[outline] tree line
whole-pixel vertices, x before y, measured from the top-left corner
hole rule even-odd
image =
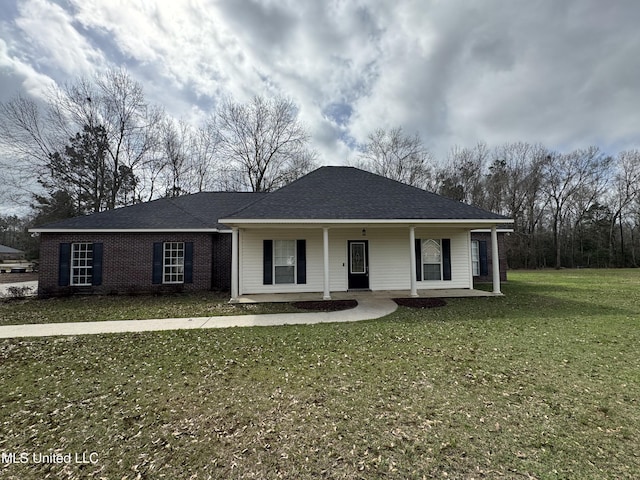
[[[483,142],[469,148],[452,148],[444,162],[436,163],[417,135],[410,136],[397,129],[379,130],[370,135],[356,165],[382,175],[467,203],[504,215],[514,220],[513,229],[508,242],[508,260],[511,268],[570,267],[638,267],[640,251],[640,150],[623,151],[612,157],[593,146],[562,153],[551,150],[540,144],[517,142],[490,147]]]
[[[43,103],[20,95],[0,104],[0,147],[16,161],[2,172],[5,195],[29,193],[33,214],[26,218],[0,215],[0,242],[33,250],[33,240],[25,233],[28,226],[111,209],[157,198],[212,190],[273,191],[318,167],[318,155],[310,146],[310,136],[298,118],[298,108],[290,99],[255,97],[244,104],[226,97],[199,126],[170,117],[161,107],[147,103],[141,85],[133,80],[125,70],[111,70],[91,78],[81,78],[50,91]],[[558,153],[540,144],[516,142],[491,147],[483,143],[463,148],[453,147],[445,159],[435,159],[417,134],[410,135],[400,127],[373,131],[348,163],[363,169],[505,215],[515,220],[508,244],[509,263],[512,268],[637,266],[640,253],[640,150],[623,151],[611,157],[593,146]]]

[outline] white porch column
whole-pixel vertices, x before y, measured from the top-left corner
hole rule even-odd
[[[410,246],[410,285],[411,291],[410,293],[411,297],[418,297],[417,289],[416,268],[415,236],[415,227],[410,226],[409,234]]]
[[[331,300],[330,292],[329,271],[329,244],[328,227],[323,227],[323,243],[324,277],[324,281],[323,300]]]
[[[498,247],[497,228],[494,224],[491,230],[491,244],[492,248],[491,252],[492,256],[492,266],[493,288],[493,293],[497,294],[501,294],[500,283],[499,254]]]
[[[232,241],[231,276],[231,302],[235,302],[238,300],[239,282],[238,284],[239,276],[239,267],[238,262],[239,254],[238,256],[239,248],[239,236],[237,227],[232,227]]]

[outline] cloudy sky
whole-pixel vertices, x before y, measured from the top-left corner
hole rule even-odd
[[[164,105],[172,115],[196,122],[211,111],[222,94],[244,101],[256,94],[289,96],[299,105],[301,118],[308,127],[322,164],[341,164],[354,156],[353,147],[376,128],[402,126],[408,134],[418,133],[437,158],[444,158],[452,146],[472,146],[480,140],[492,145],[510,141],[540,142],[559,151],[596,144],[609,153],[638,146],[640,115],[640,2],[633,0],[481,0],[343,0],[0,0],[0,102],[22,91],[38,97],[51,82],[62,83],[115,66],[124,66],[143,86],[149,100]]]

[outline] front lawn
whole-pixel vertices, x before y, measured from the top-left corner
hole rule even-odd
[[[0,478],[19,479],[64,478],[170,479],[245,478],[470,478],[607,479],[640,477],[640,270],[572,270],[556,272],[512,272],[502,298],[448,299],[446,307],[429,309],[401,308],[384,319],[347,324],[194,330],[0,341],[0,453],[27,453],[27,463],[0,463]],[[36,463],[33,455],[57,452],[92,459],[97,463]]]
[[[210,292],[177,294],[123,296],[100,296],[92,295],[42,299],[35,297],[20,299],[0,299],[0,325],[12,325],[23,324],[145,319],[199,317],[251,314],[284,313],[304,311],[286,303],[258,304],[228,304],[229,295]]]

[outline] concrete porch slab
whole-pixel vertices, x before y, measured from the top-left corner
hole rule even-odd
[[[240,296],[237,300],[237,303],[272,303],[287,302],[310,301],[317,301],[322,300],[322,292],[314,292],[312,293],[289,293],[267,294],[249,294]],[[487,297],[502,296],[502,294],[496,294],[482,290],[460,289],[431,289],[427,290],[418,290],[418,296],[425,298],[455,298],[478,297]],[[385,290],[383,291],[332,292],[331,293],[331,300],[378,298],[406,298],[410,297],[410,290]]]

